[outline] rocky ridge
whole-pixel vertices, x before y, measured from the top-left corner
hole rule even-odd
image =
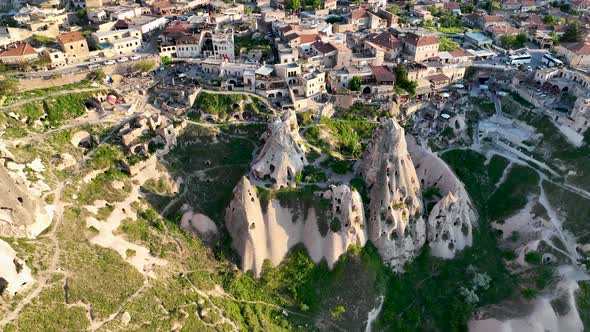
[[[278,188],[295,185],[295,175],[300,172],[307,163],[305,155],[305,150],[300,135],[295,112],[291,111],[287,111],[282,115],[281,119],[270,124],[268,130],[263,137],[265,143],[252,165],[252,174],[257,179],[263,179],[268,176],[274,183],[274,187]]]
[[[433,255],[446,258],[453,258],[456,251],[470,245],[472,241],[471,230],[477,216],[468,196],[461,183],[444,162],[433,154],[415,144],[413,138],[409,137],[410,144],[407,143],[403,128],[393,119],[386,119],[376,128],[371,142],[356,166],[356,173],[363,178],[369,190],[370,199],[368,224],[369,228],[369,239],[375,243],[384,261],[395,270],[401,270],[404,263],[416,255],[427,240],[431,248]],[[433,207],[429,214],[425,211],[422,191],[434,186],[442,197]]]
[[[260,198],[256,188],[244,177],[234,190],[234,197],[226,211],[225,224],[233,239],[233,246],[240,254],[242,258],[242,267],[244,271],[252,270],[256,276],[260,274],[264,260],[269,259],[273,265],[278,265],[293,246],[300,243],[304,245],[313,261],[318,262],[325,258],[330,268],[337,261],[341,254],[345,253],[350,244],[364,245],[367,238],[365,231],[365,221],[362,201],[358,192],[351,190],[347,185],[332,186],[316,198],[330,201],[327,211],[321,211],[316,207],[290,207],[278,198],[272,198],[265,201]],[[340,225],[340,229],[330,228],[324,235],[320,230],[321,224],[329,220]]]
[[[12,161],[14,157],[6,150],[2,150],[0,156],[0,235],[2,236],[34,238],[50,225],[53,213],[53,206],[45,204],[41,199],[41,195],[50,189],[43,181],[43,177],[41,173],[45,168],[40,159],[37,159],[25,165],[18,164]],[[31,174],[38,180],[34,181],[29,180],[27,173]]]

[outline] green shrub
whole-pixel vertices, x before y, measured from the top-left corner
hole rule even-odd
[[[526,262],[534,265],[538,265],[542,263],[542,254],[537,251],[529,251],[529,252],[525,254],[525,260]]]

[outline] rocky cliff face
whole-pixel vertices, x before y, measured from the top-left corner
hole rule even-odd
[[[364,179],[369,190],[370,200],[370,215],[368,219],[370,238],[375,244],[385,262],[395,268],[401,267],[405,261],[414,256],[423,245],[426,238],[424,221],[422,217],[423,209],[420,190],[420,186],[413,162],[408,152],[403,130],[395,120],[387,119],[378,126],[373,135],[371,142],[364,153],[356,168],[356,173]]]
[[[471,244],[471,224],[475,221],[476,216],[468,196],[460,182],[444,162],[433,154],[419,147],[410,138],[412,150],[408,151],[408,144],[403,130],[395,120],[387,119],[381,123],[375,131],[371,142],[356,167],[356,173],[364,179],[370,193],[370,201],[368,222],[370,238],[376,245],[384,261],[394,269],[399,270],[405,262],[415,256],[428,239],[434,255],[447,258],[453,257],[455,252]],[[435,186],[442,196],[432,209],[428,215],[424,208],[422,190]]]
[[[275,187],[293,186],[295,183],[295,176],[307,163],[305,156],[305,151],[300,137],[298,131],[299,129],[295,113],[292,110],[283,114],[282,118],[270,124],[267,133],[265,133],[265,144],[252,165],[252,173],[255,178],[262,179],[268,176],[274,181]]]
[[[260,200],[256,189],[245,176],[234,190],[234,197],[226,211],[225,224],[233,240],[233,245],[242,258],[242,267],[243,271],[252,270],[256,276],[260,274],[264,260],[269,259],[273,265],[278,265],[293,246],[299,243],[303,243],[313,261],[318,262],[325,258],[331,268],[340,255],[346,251],[349,245],[356,244],[363,246],[366,241],[364,212],[360,195],[345,185],[333,186],[322,194],[318,199],[327,199],[330,203],[326,211],[320,211],[314,207],[303,208],[302,204],[291,208],[275,197],[264,201]],[[339,226],[328,230],[330,222]],[[325,235],[320,232],[320,225],[324,225]]]
[[[48,227],[51,222],[52,209],[48,207],[27,188],[26,179],[22,179],[19,175],[23,171],[8,171],[1,163],[2,159],[0,159],[0,235],[12,237],[27,237],[34,238],[46,228]]]
[[[436,188],[442,198],[436,203],[428,215],[427,224],[428,241],[432,250],[433,255],[445,258],[453,258],[456,252],[472,244],[472,228],[477,222],[477,213],[462,183],[443,160],[424,148],[416,144],[413,138],[409,136],[408,141],[409,151],[416,168],[417,173],[423,191],[432,188]]]
[[[32,283],[33,279],[31,272],[25,262],[18,258],[15,251],[11,248],[9,244],[2,240],[0,240],[0,266],[3,266],[0,270],[0,295],[5,293],[13,295],[26,286]]]

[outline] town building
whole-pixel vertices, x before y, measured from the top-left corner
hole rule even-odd
[[[34,60],[38,58],[38,54],[32,46],[27,43],[19,43],[8,46],[5,50],[0,52],[0,62],[4,64],[12,65],[29,62]]]
[[[66,55],[68,63],[81,61],[85,59],[89,56],[89,49],[87,41],[85,37],[79,32],[68,32],[70,33],[65,33],[58,36],[57,37],[58,42],[61,49]]]
[[[402,39],[403,45],[404,57],[408,59],[413,61],[420,62],[425,60],[429,58],[435,57],[438,52],[439,45],[438,38],[434,36],[422,36],[414,33],[410,33]]]

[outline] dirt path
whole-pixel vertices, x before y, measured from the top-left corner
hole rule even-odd
[[[0,110],[6,111],[12,108],[18,107],[28,103],[39,101],[52,97],[63,95],[79,93],[97,91],[107,89],[104,87],[98,87],[94,88],[80,88],[71,90],[67,90],[57,91],[43,96],[31,98],[24,100],[8,105],[0,107]]]

